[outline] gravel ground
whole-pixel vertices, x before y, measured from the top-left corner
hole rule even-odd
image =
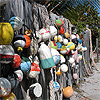
[[[77,92],[75,90],[73,96],[69,99],[72,100],[100,100],[100,71],[96,71],[94,68],[93,73],[93,74],[87,78],[85,78],[85,82],[82,82],[79,87],[77,90],[76,88]],[[100,63],[97,63],[97,65],[99,68],[100,70]]]

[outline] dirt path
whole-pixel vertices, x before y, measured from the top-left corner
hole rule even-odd
[[[100,71],[96,71],[94,68],[93,73],[93,74],[87,78],[85,78],[85,82],[81,83],[79,87],[75,89],[78,91],[77,92],[75,91],[74,90],[74,95],[69,99],[72,100],[100,100]],[[100,63],[97,63],[97,65],[99,68],[100,70]]]

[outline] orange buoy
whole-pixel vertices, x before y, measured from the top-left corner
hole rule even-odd
[[[64,34],[65,30],[61,25],[59,33],[60,35]]]
[[[69,98],[73,95],[73,91],[72,86],[67,86],[69,87],[63,88],[63,94],[65,98]]]
[[[24,36],[26,41],[26,46],[25,44],[24,48],[28,48],[30,46],[31,42],[31,40],[29,36],[25,35],[22,36]]]

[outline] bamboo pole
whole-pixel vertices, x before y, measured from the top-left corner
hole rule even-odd
[[[99,70],[99,69],[94,60],[93,56],[92,43],[92,38],[91,31],[88,27],[87,30],[89,31],[90,39],[90,57],[92,61],[93,66],[95,67],[98,72]]]

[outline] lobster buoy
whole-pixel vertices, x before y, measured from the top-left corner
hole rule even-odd
[[[16,73],[17,77],[18,75],[19,81],[20,83],[23,79],[23,72],[21,70],[17,70],[13,72]]]
[[[60,35],[56,36],[54,38],[55,43],[56,42],[61,42],[59,43],[63,42],[63,37]]]
[[[0,63],[4,63],[7,64],[11,62],[12,60],[13,62],[14,56],[14,50],[11,45],[0,45]]]
[[[54,81],[54,91],[57,92],[59,90],[60,86],[58,82]]]
[[[57,45],[55,41],[51,41],[51,48],[53,48],[57,50]]]
[[[12,64],[13,68],[18,68],[19,67],[21,63],[21,59],[19,55],[18,54],[14,54],[14,61],[13,59]]]
[[[80,60],[82,59],[82,55],[80,54],[78,54],[79,61]]]
[[[24,48],[28,48],[30,46],[31,42],[31,40],[29,36],[26,35],[22,35],[25,37],[26,43],[24,47]]]
[[[66,45],[68,44],[68,39],[63,39],[63,44]]]
[[[78,77],[77,73],[73,73],[73,77],[74,79],[78,79]]]
[[[0,45],[10,45],[13,39],[14,33],[13,29],[10,23],[7,23],[4,22],[0,23],[0,31],[1,29],[0,34]]]
[[[53,57],[54,63],[57,64],[60,62],[60,56],[59,52],[55,49],[51,48],[51,53]]]
[[[60,67],[56,69],[56,75],[59,76],[63,73],[62,72],[60,68]]]
[[[80,35],[76,34],[77,40],[79,40],[79,36]]]
[[[56,21],[55,19],[55,24],[59,27],[63,25],[64,23],[62,19],[57,19]]]
[[[65,30],[61,25],[59,32],[60,35],[64,34]]]
[[[73,95],[73,91],[72,86],[67,86],[69,87],[63,88],[63,94],[65,98],[69,98]]]
[[[1,77],[0,80],[0,97],[4,97],[9,95],[11,91],[11,84],[8,79]]]
[[[73,64],[75,62],[74,58],[70,57],[69,61],[68,59],[69,63]]]
[[[60,50],[62,48],[62,44],[59,42],[55,43],[57,44],[57,50]]]
[[[27,29],[25,32],[25,35],[30,36],[31,36],[32,30]]]
[[[62,64],[60,67],[61,71],[63,72],[67,72],[68,70],[68,66],[66,64]]]
[[[31,64],[31,68],[29,73],[28,74],[29,78],[36,78],[39,73],[40,75],[40,68],[37,64],[32,62]]]
[[[11,84],[11,90],[15,89],[15,87],[16,89],[19,83],[19,79],[16,73],[10,73],[7,78]]]
[[[81,50],[81,51],[85,51],[83,52],[87,51],[87,47],[85,46],[83,46]]]
[[[76,64],[74,63],[76,62],[72,63],[72,67],[74,68]]]
[[[75,49],[75,44],[72,42],[68,42],[67,47],[68,48],[71,50]]]
[[[56,34],[57,36],[57,30],[54,26],[50,26],[50,30],[51,38],[53,38]]]
[[[42,86],[38,83],[34,83],[36,84],[32,84],[29,88],[29,95],[31,95],[35,97],[40,97],[42,94]]]
[[[65,32],[64,35],[65,38],[69,38],[70,36],[71,35],[67,32]]]
[[[60,61],[61,65],[63,62],[64,64],[66,60],[65,60],[64,56],[60,54]]]
[[[22,52],[24,47],[26,44],[26,40],[24,36],[22,35],[16,35],[13,40],[13,43],[15,47],[16,47],[18,52]]]
[[[9,21],[14,30],[20,30],[22,28],[23,24],[23,22],[21,18],[17,16],[13,16],[15,17],[11,17]]]
[[[82,41],[79,37],[79,44],[83,43],[82,42]]]
[[[39,53],[40,58],[42,66],[43,69],[47,69],[55,66],[55,65],[51,52],[49,47],[45,44],[43,43],[45,42],[41,42],[41,45],[38,51]]]
[[[30,71],[31,67],[31,63],[28,58],[24,57],[22,57],[21,62],[20,68],[22,71],[26,73]]]
[[[50,31],[48,29],[44,28],[43,28],[39,30],[39,35],[40,33],[43,41],[47,41],[50,37]]]
[[[76,43],[74,42],[78,41],[76,35],[72,34],[71,36],[72,42]]]
[[[67,51],[67,47],[63,45],[62,46],[61,50],[60,48],[60,53],[64,55],[64,53],[65,55]]]
[[[4,97],[3,96],[3,100],[17,100],[16,96],[12,91],[8,96]]]

